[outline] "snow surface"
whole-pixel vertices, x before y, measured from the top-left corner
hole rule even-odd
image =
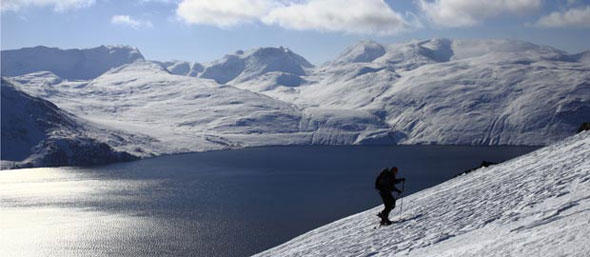
[[[313,230],[255,256],[493,256],[588,256],[590,246],[590,130],[534,152],[497,165],[479,169],[436,186],[399,199],[397,208],[392,211],[391,219],[400,221],[390,226],[374,229],[380,219],[375,215],[381,210],[382,205]],[[403,200],[403,214],[398,213]]]
[[[1,88],[1,112],[2,168],[47,166],[82,165],[100,164],[137,159],[128,153],[115,151],[111,146],[115,146],[127,152],[136,152],[136,155],[141,155],[142,150],[135,145],[129,146],[128,142],[142,142],[146,144],[155,139],[144,136],[127,134],[119,131],[94,124],[62,110],[53,104],[42,99],[33,97],[20,91],[10,82],[2,79]]]
[[[384,46],[372,41],[364,41],[348,48],[334,61],[315,67],[300,56],[285,48],[259,48],[227,55],[221,59],[204,65],[180,61],[159,62],[136,59],[117,59],[127,64],[105,70],[100,76],[84,80],[76,80],[60,75],[81,72],[66,65],[63,70],[53,69],[8,77],[25,93],[51,101],[61,108],[97,125],[131,134],[147,135],[155,140],[128,141],[124,147],[112,145],[116,150],[141,149],[130,153],[143,156],[265,145],[342,144],[455,144],[478,145],[546,145],[572,135],[582,123],[590,120],[590,64],[587,60],[588,52],[571,55],[559,50],[522,41],[502,40],[466,40],[432,39]],[[55,64],[68,63],[68,58],[45,59],[45,48],[38,48],[44,50],[36,57],[31,49],[2,51],[2,57],[18,53]],[[8,70],[36,70],[40,66],[22,66],[9,62],[2,67]],[[132,57],[140,53],[133,48],[105,48]],[[61,54],[70,52],[53,49]]]
[[[379,47],[376,42],[364,41],[346,50],[337,60],[311,70],[307,76],[300,76],[304,83],[297,87],[278,86],[272,77],[260,76],[248,81],[228,83],[234,86],[259,92],[304,107],[347,110],[363,110],[379,116],[392,132],[384,134],[383,141],[405,144],[527,145],[540,145],[549,144],[573,134],[583,121],[590,120],[590,65],[583,61],[587,53],[571,55],[559,50],[522,41],[504,40],[463,40],[433,39]],[[392,133],[399,135],[394,141],[387,135]],[[354,142],[363,142],[362,137]]]
[[[110,69],[125,64],[144,59],[138,49],[127,46],[104,46],[88,49],[74,49],[64,50],[56,48],[50,48],[42,46],[28,48],[24,48],[16,50],[5,50],[1,51],[1,61],[2,65],[1,70],[2,76],[14,76],[41,71],[50,71],[65,79],[74,80],[85,80],[95,78]]]
[[[151,154],[174,153],[218,149],[251,145],[240,140],[240,135],[250,135],[254,144],[292,144],[290,137],[272,136],[275,134],[299,132],[300,111],[293,105],[262,95],[228,86],[220,86],[213,81],[171,74],[160,66],[151,62],[141,61],[113,69],[94,80],[85,82],[50,84],[32,80],[19,88],[29,93],[49,100],[68,111],[97,123],[126,130],[130,133],[146,134],[155,137],[162,143],[158,146],[145,146],[142,141],[137,144]],[[26,80],[22,75],[13,79],[22,83]],[[298,140],[309,139],[311,135],[305,135]],[[267,139],[261,140],[262,135]]]
[[[180,75],[184,75],[193,77],[197,77],[204,70],[204,66],[202,64],[195,62],[191,63],[184,61],[180,61],[177,60],[173,61],[162,62],[156,61],[151,61],[158,64],[168,71],[173,74]]]
[[[305,74],[305,69],[313,67],[307,60],[288,49],[281,47],[277,48],[271,47],[259,48],[250,50],[246,52],[240,50],[234,54],[226,55],[223,59],[215,61],[207,65],[200,77],[212,79],[219,83],[224,84],[233,80],[238,81],[244,81],[269,72],[277,72],[300,76]]]

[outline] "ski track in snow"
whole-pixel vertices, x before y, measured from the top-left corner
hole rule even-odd
[[[483,168],[403,198],[403,221],[390,226],[373,229],[379,223],[376,215],[383,207],[379,206],[321,227],[295,238],[290,241],[254,256],[581,256],[588,256],[590,249],[590,132],[584,132],[563,141],[498,165]],[[400,200],[390,216],[394,220],[398,219]]]

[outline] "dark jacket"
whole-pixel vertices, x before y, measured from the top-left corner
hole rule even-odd
[[[375,188],[380,191],[390,192],[395,191],[401,194],[401,190],[395,187],[395,184],[397,184],[405,180],[404,178],[396,179],[395,174],[387,169],[384,169],[379,175],[376,180],[375,183]]]

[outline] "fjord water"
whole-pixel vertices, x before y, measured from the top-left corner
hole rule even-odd
[[[87,168],[46,168],[0,171],[0,256],[248,256],[286,241],[311,229],[380,204],[380,200],[373,187],[375,177],[382,168],[394,165],[400,167],[400,175],[407,178],[406,193],[411,193],[440,183],[467,169],[477,166],[482,160],[500,162],[533,151],[536,147],[414,146],[291,146],[287,147],[265,147],[167,156],[126,163]],[[400,209],[395,209],[390,216],[396,215]]]

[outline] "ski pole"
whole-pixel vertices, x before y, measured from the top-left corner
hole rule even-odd
[[[401,197],[403,193],[405,190],[405,179],[402,183],[402,193],[400,195],[401,198],[400,203],[400,215],[399,213],[400,217],[403,211],[403,197]]]

